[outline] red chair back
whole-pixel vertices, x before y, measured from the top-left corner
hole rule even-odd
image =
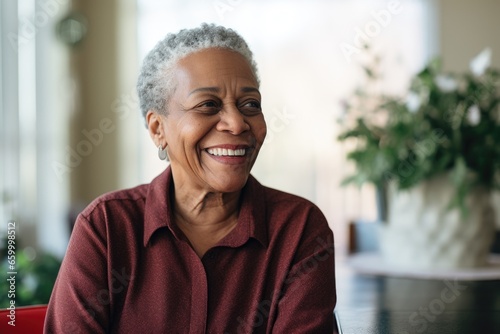
[[[0,333],[27,334],[34,334],[43,333],[44,322],[47,310],[47,305],[39,305],[35,306],[31,306],[17,307],[14,314],[13,310],[5,309],[0,309]],[[15,323],[15,326],[11,325]]]

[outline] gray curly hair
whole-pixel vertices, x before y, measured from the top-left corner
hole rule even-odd
[[[174,89],[173,74],[173,69],[179,60],[192,53],[209,48],[225,48],[239,53],[246,58],[258,83],[257,67],[252,54],[246,42],[241,36],[231,29],[216,25],[203,23],[199,28],[181,30],[176,34],[169,34],[154,47],[147,55],[144,60],[138,77],[137,88],[141,111],[144,118],[149,110],[167,114],[166,106],[168,105],[168,101]]]

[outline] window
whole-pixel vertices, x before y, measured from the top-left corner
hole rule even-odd
[[[9,220],[16,220],[18,247],[39,246],[59,256],[64,253],[67,241],[66,220],[69,205],[68,182],[66,178],[59,178],[52,168],[52,162],[56,160],[64,161],[65,145],[67,141],[67,123],[72,97],[66,88],[71,86],[67,67],[68,55],[62,45],[58,42],[52,29],[59,18],[65,13],[67,3],[63,5],[56,1],[20,0],[0,2],[1,56],[0,76],[1,80],[0,95],[1,99],[0,148],[0,190],[2,202],[0,206],[0,235],[4,234]]]
[[[341,179],[352,169],[344,160],[346,149],[335,140],[340,130],[335,120],[341,114],[340,100],[351,92],[360,81],[359,63],[367,59],[358,42],[367,40],[385,59],[386,89],[395,91],[417,70],[421,67],[435,49],[431,35],[434,25],[432,3],[425,1],[375,1],[371,0],[343,1],[330,1],[316,0],[307,2],[283,0],[265,1],[179,1],[171,2],[138,0],[139,50],[140,60],[168,32],[175,32],[181,29],[198,26],[202,22],[212,22],[233,28],[247,40],[256,57],[262,84],[263,108],[268,126],[268,135],[252,173],[264,184],[305,197],[316,203],[324,212],[337,235],[337,240],[341,247],[347,219],[355,217],[374,218],[376,214],[374,191],[369,186],[362,189],[340,187]],[[145,130],[141,140],[143,159],[141,178],[146,183],[162,170],[165,165],[156,158],[156,150]]]

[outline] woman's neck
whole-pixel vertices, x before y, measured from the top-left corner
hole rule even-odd
[[[223,238],[236,226],[237,222],[240,195],[241,191],[233,193],[220,193],[200,190],[174,184],[174,198],[173,202],[175,222],[177,225],[190,241],[191,245],[200,258],[212,247],[216,244]]]
[[[199,227],[219,224],[230,219],[238,214],[240,192],[234,193],[214,193],[210,192],[200,193],[187,192],[183,194],[182,192],[175,189],[174,202],[174,211],[177,216],[181,217],[184,222],[190,225]]]

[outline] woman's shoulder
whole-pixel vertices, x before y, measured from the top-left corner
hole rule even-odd
[[[295,203],[307,205],[315,205],[311,201],[303,197],[278,189],[265,186],[263,186],[267,199],[271,202],[277,203],[282,202]]]
[[[273,244],[280,245],[287,249],[297,248],[296,259],[304,258],[308,254],[315,251],[317,247],[331,247],[328,245],[333,245],[333,235],[331,229],[325,216],[318,206],[311,201],[303,197],[280,190],[260,185],[259,184],[261,199],[256,199],[257,202],[263,203],[267,231],[269,240],[273,240]]]

